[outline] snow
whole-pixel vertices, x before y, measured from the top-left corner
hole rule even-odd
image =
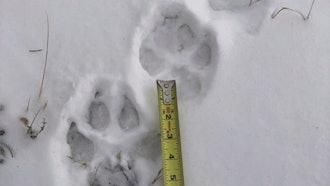
[[[80,185],[163,185],[162,179],[154,181],[161,167],[161,156],[155,79],[176,79],[179,96],[181,138],[185,179],[186,185],[216,185],[325,186],[330,185],[330,68],[330,25],[327,20],[330,15],[330,1],[316,0],[310,19],[306,21],[293,12],[283,11],[275,19],[271,19],[272,12],[282,6],[298,10],[306,15],[312,1],[270,1],[264,0],[254,1],[250,7],[248,0],[171,0],[162,1],[130,0],[70,1],[12,0],[0,2],[0,130],[5,129],[0,134],[0,147],[5,151],[0,156],[0,185]],[[49,17],[50,29],[48,62],[42,97],[38,97],[45,57],[47,25],[46,11]],[[38,109],[39,113],[32,130],[38,131],[44,122],[46,126],[36,139],[31,139],[20,118],[26,118],[31,122]],[[42,49],[39,53],[28,51]]]

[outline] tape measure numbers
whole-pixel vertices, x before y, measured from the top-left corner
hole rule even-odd
[[[161,80],[157,80],[158,102],[159,109],[160,127],[161,132],[162,152],[163,169],[164,183],[165,186],[184,186],[184,180],[181,148],[180,135],[179,122],[177,102],[176,85],[175,80],[165,81]]]

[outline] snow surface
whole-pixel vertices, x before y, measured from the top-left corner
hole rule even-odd
[[[285,10],[272,20],[271,15],[275,9],[285,6],[307,13],[312,1],[285,0],[271,1],[264,0],[254,1],[250,7],[248,0],[179,0],[175,1],[139,0],[102,0],[98,1],[82,0],[32,1],[22,0],[0,1],[0,150],[0,185],[72,186],[95,185],[137,185],[142,186],[163,185],[162,179],[155,180],[161,167],[161,156],[155,79],[176,79],[178,88],[183,160],[186,185],[271,186],[330,186],[330,25],[328,19],[330,15],[330,0],[316,0],[310,19],[305,21],[298,15]],[[20,118],[24,117],[31,122],[35,114],[47,102],[47,107],[41,111],[32,128],[37,131],[45,122],[46,126],[36,139],[31,139]],[[42,97],[38,97],[45,57],[47,25],[46,11],[49,17],[50,29],[48,63]],[[41,52],[28,52],[41,48]],[[29,101],[29,111],[25,110]]]

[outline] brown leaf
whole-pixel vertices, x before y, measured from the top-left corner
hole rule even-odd
[[[22,122],[24,126],[28,127],[29,122],[27,118],[25,117],[21,117],[20,120]]]

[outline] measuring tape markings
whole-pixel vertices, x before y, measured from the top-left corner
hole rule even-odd
[[[165,186],[183,186],[184,184],[181,147],[180,138],[179,122],[176,92],[176,85],[174,80],[170,81],[162,81],[158,80],[157,83],[159,110],[159,114],[161,129],[161,134],[163,162],[164,182]]]

